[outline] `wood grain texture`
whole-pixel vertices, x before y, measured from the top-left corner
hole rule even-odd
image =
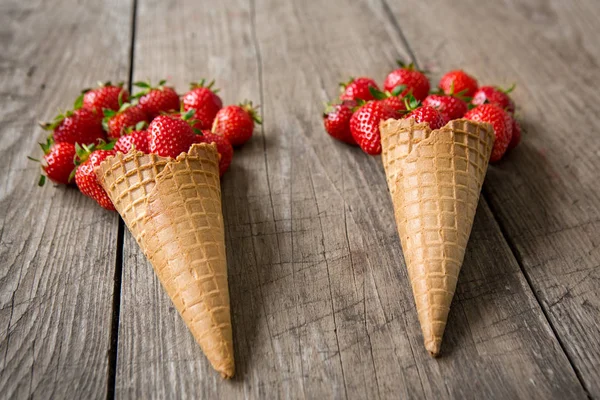
[[[131,3],[123,1],[102,2],[42,1],[3,1],[0,7],[0,35],[2,44],[0,84],[2,88],[0,136],[0,295],[0,398],[103,398],[107,394],[108,360],[118,215],[100,209],[96,204],[73,189],[57,188],[50,184],[39,190],[36,183],[41,170],[25,156],[40,157],[39,141],[47,134],[37,127],[37,120],[48,120],[54,116],[58,107],[67,108],[83,88],[92,85],[99,80],[121,80],[127,77],[129,61],[128,53]]]
[[[490,168],[484,188],[484,193],[502,226],[548,317],[590,395],[600,398],[600,293],[597,289],[600,279],[600,187],[597,183],[600,166],[600,141],[596,124],[599,96],[594,84],[600,75],[600,48],[597,42],[597,23],[600,18],[600,4],[592,0],[574,2],[513,0],[505,2],[488,2],[486,8],[474,0],[451,3],[440,1],[399,3],[390,1],[389,5],[421,64],[434,72],[436,78],[445,70],[461,66],[479,77],[482,83],[518,84],[513,94],[526,130],[522,144],[502,162]],[[465,39],[474,32],[478,40]],[[462,27],[456,24],[457,20],[466,21]]]
[[[323,131],[320,116],[323,102],[335,96],[336,83],[347,76],[365,74],[383,77],[397,56],[409,57],[397,29],[382,2],[278,2],[274,0],[211,2],[209,6],[190,1],[173,3],[139,0],[134,69],[135,79],[169,77],[182,91],[186,82],[203,76],[216,78],[227,104],[248,97],[262,102],[265,123],[248,144],[236,151],[232,168],[224,179],[223,190],[237,373],[233,381],[222,381],[206,361],[131,236],[126,234],[116,389],[118,397],[233,398],[532,398],[581,398],[584,393],[484,201],[480,204],[445,338],[444,357],[432,360],[425,352],[393,218],[391,204],[380,160],[330,139]]]

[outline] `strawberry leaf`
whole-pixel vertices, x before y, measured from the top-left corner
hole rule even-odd
[[[392,96],[396,97],[400,95],[406,88],[406,85],[397,85],[397,86],[393,88],[391,92]]]
[[[72,182],[75,176],[77,169],[77,165],[71,172],[68,179],[68,182]]]
[[[40,163],[39,162],[41,161],[38,159],[36,159],[30,156],[27,156],[28,159],[32,161]]]
[[[135,125],[135,129],[136,131],[140,131],[144,130],[147,126],[147,122],[145,121],[140,121]]]
[[[76,110],[82,108],[83,104],[83,99],[84,95],[82,92],[76,99],[74,103],[74,109]]]
[[[37,184],[41,187],[44,186],[46,180],[46,176],[42,175],[41,174]]]
[[[382,100],[388,97],[385,93],[372,86],[370,86],[368,87],[369,91],[374,98],[378,100]]]
[[[134,86],[141,88],[147,89],[151,88],[151,86],[148,82],[144,82],[140,81],[141,82],[136,82],[135,81]]]

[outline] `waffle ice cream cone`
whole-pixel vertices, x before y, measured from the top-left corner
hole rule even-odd
[[[491,125],[462,119],[452,121],[439,130],[431,131],[427,124],[418,124],[412,119],[383,121],[380,127],[382,142],[382,157],[394,208],[397,225],[424,339],[426,349],[434,356],[439,354],[444,331],[471,229],[494,140],[494,133]]]
[[[96,171],[99,180],[150,262],[169,296],[196,340],[213,366],[224,378],[231,378],[234,373],[233,347],[223,222],[217,151],[214,145],[194,144],[188,153],[183,153],[175,159],[133,151],[126,154],[119,153],[106,159]]]

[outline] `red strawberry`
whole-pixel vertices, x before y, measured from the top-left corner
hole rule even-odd
[[[104,115],[103,125],[108,134],[108,138],[112,140],[120,137],[124,134],[126,129],[134,126],[140,122],[147,122],[147,116],[144,110],[138,105],[133,106],[129,103],[124,103],[117,112],[110,110],[105,110]]]
[[[133,97],[139,99],[139,105],[146,113],[149,118],[152,119],[164,112],[179,110],[180,106],[179,96],[172,87],[165,86],[166,81],[162,79],[157,87],[152,87],[150,83],[146,82],[137,82],[133,85],[143,89]]]
[[[52,136],[54,141],[58,143],[62,142],[86,144],[96,143],[99,139],[106,140],[106,135],[102,128],[101,120],[101,116],[92,111],[76,107],[76,109],[57,116],[51,123],[41,124],[42,128],[46,130],[53,130]]]
[[[216,114],[212,128],[212,132],[216,134],[225,136],[233,146],[239,146],[245,143],[251,138],[254,128],[254,123],[262,124],[262,122],[255,107],[253,107],[252,102],[246,102],[239,105],[230,105],[223,108]]]
[[[473,97],[478,88],[478,83],[476,79],[466,73],[462,70],[455,70],[446,73],[440,80],[439,86],[445,94],[452,95],[459,94],[465,97]]]
[[[403,97],[410,93],[418,100],[421,101],[428,95],[430,88],[430,84],[428,79],[423,72],[416,69],[413,63],[406,65],[398,60],[400,68],[393,71],[386,77],[384,84],[384,90],[392,92],[397,86],[402,86],[402,91],[400,97]]]
[[[359,108],[352,116],[350,122],[350,128],[353,137],[362,150],[371,155],[376,155],[381,153],[381,143],[379,127],[380,121],[395,117],[396,113],[381,101],[370,101]]]
[[[373,88],[370,89],[372,96],[373,94],[374,99],[379,100],[384,104],[397,113],[401,113],[406,110],[406,106],[403,98],[401,94],[403,87],[397,86],[391,91],[393,92],[387,91],[383,92],[377,89]]]
[[[233,148],[226,137],[219,135],[214,134],[207,130],[203,130],[201,135],[196,135],[195,143],[215,143],[217,147],[217,150],[220,156],[219,161],[219,171],[220,177],[226,172],[230,165],[232,160],[233,154]]]
[[[490,103],[496,105],[513,115],[515,110],[515,104],[508,94],[514,89],[514,85],[506,90],[493,86],[483,86],[478,89],[474,95],[471,103],[475,105],[480,105],[486,103]]]
[[[110,156],[115,154],[115,150],[97,150],[84,146],[83,149],[77,146],[78,157],[77,162],[78,166],[75,172],[75,181],[80,191],[85,195],[93,199],[104,208],[108,210],[115,210],[114,206],[108,195],[97,180],[94,170],[103,160]]]
[[[358,78],[351,78],[348,82],[340,84],[342,93],[340,97],[341,100],[363,100],[367,101],[375,99],[374,98],[370,90],[372,88],[379,90],[379,87],[373,79],[365,77],[360,77]]]
[[[383,103],[395,112],[400,113],[406,110],[406,107],[404,102],[402,98],[397,96],[391,96],[381,101]]]
[[[456,119],[462,118],[468,110],[468,104],[463,100],[454,96],[430,94],[425,99],[422,104],[425,106],[433,107],[443,114],[448,121]]]
[[[104,109],[108,109],[116,111],[120,108],[121,104],[129,101],[129,93],[127,89],[123,88],[123,84],[122,82],[115,86],[109,82],[105,83],[100,83],[98,88],[85,90],[83,96],[83,108],[93,111],[99,114],[102,114]]]
[[[38,183],[39,187],[44,185],[46,176],[55,183],[60,184],[70,184],[70,175],[75,167],[74,160],[76,154],[75,145],[68,143],[55,143],[49,138],[46,143],[39,143],[44,153],[44,157],[43,157],[45,164],[42,165],[42,169],[46,175],[41,175]],[[29,157],[31,160],[39,162],[40,161]]]
[[[334,138],[349,144],[356,144],[350,130],[350,120],[353,113],[353,108],[356,104],[354,101],[348,100],[338,104],[330,104],[327,106],[323,115],[324,126],[327,133]]]
[[[168,115],[160,115],[153,120],[148,127],[149,137],[149,151],[164,157],[176,157],[183,152],[187,152],[196,139],[196,134],[191,126],[187,122],[182,119]]]
[[[405,118],[414,118],[416,123],[428,123],[431,129],[438,129],[444,126],[447,122],[447,121],[443,114],[436,109],[432,107],[428,106],[421,106],[406,114]]]
[[[132,129],[128,129],[116,142],[114,146],[114,150],[118,152],[127,153],[133,148],[146,154],[150,153],[149,149],[148,136],[148,131],[144,129],[148,124],[145,122],[140,122]]]
[[[474,121],[487,122],[493,126],[495,134],[495,140],[491,155],[490,162],[499,161],[505,153],[512,138],[512,131],[513,121],[509,114],[499,107],[492,104],[483,104],[469,111],[465,114],[464,118]]]
[[[194,119],[199,122],[194,126],[198,129],[210,129],[217,113],[223,106],[221,98],[217,95],[218,89],[213,89],[214,81],[212,81],[205,87],[205,81],[203,78],[200,82],[191,84],[191,90],[184,95],[182,99],[184,111],[195,110]]]
[[[521,127],[517,120],[513,118],[512,133],[512,137],[507,149],[507,150],[511,150],[515,148],[520,142],[521,140],[522,132]]]

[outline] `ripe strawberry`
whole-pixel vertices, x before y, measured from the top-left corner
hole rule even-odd
[[[40,186],[44,186],[46,176],[55,183],[67,185],[71,183],[69,178],[71,173],[75,167],[74,158],[76,154],[75,145],[68,143],[55,143],[49,138],[46,143],[39,143],[44,153],[42,169],[46,175],[41,175],[38,184]],[[39,160],[29,157],[33,161],[39,162]]]
[[[212,81],[205,87],[205,80],[203,79],[196,83],[191,83],[191,90],[184,95],[182,99],[184,111],[188,111],[191,109],[195,109],[194,119],[198,121],[195,127],[202,130],[206,129],[210,129],[217,113],[223,106],[222,101],[218,95],[217,96],[218,89],[213,89],[214,81]]]
[[[380,121],[395,117],[396,113],[381,101],[370,101],[365,104],[355,111],[350,120],[350,127],[353,138],[363,151],[371,155],[376,155],[381,153],[381,143],[379,127]]]
[[[433,107],[443,114],[447,121],[462,118],[468,110],[468,106],[465,101],[455,96],[429,94],[422,103],[425,106]]]
[[[117,139],[122,136],[127,128],[132,127],[141,122],[147,122],[147,116],[144,110],[138,105],[132,105],[129,103],[124,103],[117,112],[108,109],[104,111],[103,127],[108,133],[108,138],[112,140]]]
[[[326,108],[323,114],[323,120],[325,129],[328,134],[334,138],[349,144],[356,144],[350,130],[350,120],[353,113],[353,108],[356,104],[353,100],[348,100],[338,104],[329,104]]]
[[[418,100],[421,101],[428,95],[430,88],[430,84],[428,79],[423,72],[416,69],[413,63],[406,65],[399,60],[398,61],[400,68],[390,72],[386,78],[384,84],[384,89],[391,92],[395,88],[399,86],[403,87],[400,97],[403,97],[410,93]]]
[[[148,127],[149,137],[149,151],[164,157],[176,157],[183,152],[187,152],[196,139],[196,134],[191,126],[187,122],[182,119],[168,115],[160,115],[153,120]]]
[[[513,121],[509,114],[499,107],[492,104],[483,104],[469,111],[465,114],[464,118],[474,121],[487,122],[493,126],[495,135],[495,140],[491,155],[490,162],[499,161],[505,153],[512,138]]]
[[[133,85],[143,89],[138,93],[132,97],[139,99],[139,105],[146,113],[149,118],[152,119],[164,112],[179,110],[180,106],[179,96],[172,87],[165,86],[166,82],[165,80],[161,80],[157,87],[152,87],[149,82],[137,82]]]
[[[108,210],[115,210],[114,206],[108,195],[97,180],[94,170],[103,160],[110,156],[115,154],[115,150],[107,150],[99,149],[95,150],[91,147],[84,146],[83,148],[77,146],[77,168],[75,172],[75,181],[80,191],[85,195],[95,200],[99,205]]]
[[[428,106],[421,106],[409,112],[404,118],[414,118],[416,123],[428,123],[431,129],[438,129],[444,126],[447,122],[447,121],[443,114],[436,109],[432,107]]]
[[[521,140],[522,132],[521,127],[517,120],[513,118],[512,133],[512,137],[510,142],[507,148],[507,151],[513,149],[519,144]]]
[[[117,85],[112,85],[110,81],[105,83],[100,83],[98,88],[85,90],[83,93],[83,108],[93,111],[99,114],[102,114],[104,109],[108,109],[116,111],[120,108],[121,104],[125,103],[129,101],[129,93],[127,89],[123,88],[123,84],[122,82]]]
[[[144,129],[147,125],[146,121],[138,123],[133,129],[127,129],[125,133],[117,140],[114,146],[114,150],[118,152],[127,153],[133,148],[146,154],[150,153],[149,149],[148,136],[148,131]]]
[[[216,134],[225,136],[233,146],[239,146],[245,143],[251,138],[254,128],[254,123],[261,124],[262,122],[257,112],[257,107],[253,107],[252,102],[246,102],[239,105],[230,105],[225,107],[218,111],[214,120],[212,128],[212,132]]]
[[[344,83],[340,83],[341,93],[340,100],[363,100],[367,101],[375,99],[374,98],[370,90],[372,88],[379,90],[379,87],[373,79],[365,77],[361,77],[357,78],[351,78],[348,82]]]
[[[474,95],[471,103],[475,105],[480,105],[486,103],[490,103],[496,105],[513,115],[515,110],[515,105],[509,94],[514,88],[514,84],[513,86],[505,90],[495,86],[483,86],[478,89]]]
[[[102,128],[101,119],[100,115],[92,111],[86,109],[78,108],[76,103],[76,108],[56,116],[52,122],[41,125],[43,129],[53,131],[52,137],[55,142],[59,143],[61,142],[87,144],[96,143],[99,139],[106,140],[106,135]]]
[[[397,86],[391,91],[393,92],[387,91],[383,92],[379,90],[374,88],[370,88],[371,94],[373,95],[374,99],[379,100],[384,104],[397,113],[400,114],[404,111],[406,111],[406,106],[403,98],[401,94],[403,87]]]
[[[219,171],[220,177],[226,172],[230,165],[232,160],[233,154],[233,148],[226,137],[219,135],[214,134],[207,130],[203,130],[201,135],[196,135],[195,143],[215,143],[217,147],[217,150],[220,156],[219,161]]]
[[[478,83],[476,79],[466,73],[462,70],[455,70],[446,73],[440,80],[439,86],[445,94],[450,95],[458,94],[467,97],[473,97],[478,88]]]

